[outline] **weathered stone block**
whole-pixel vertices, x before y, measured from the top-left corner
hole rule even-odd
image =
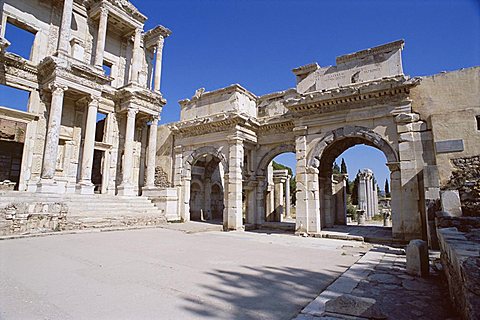
[[[406,269],[408,273],[413,275],[425,277],[429,274],[429,264],[428,247],[426,242],[422,240],[414,239],[416,240],[411,240],[409,244],[406,249],[407,262]]]
[[[460,193],[456,190],[446,190],[440,192],[441,202],[441,206],[443,211],[448,213],[453,216],[462,216],[461,202],[459,194]]]

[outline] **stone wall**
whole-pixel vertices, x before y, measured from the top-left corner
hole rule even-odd
[[[437,232],[441,253],[442,264],[448,281],[451,300],[464,319],[480,319],[480,218],[467,217],[463,218],[446,217],[440,213],[437,219]]]
[[[162,183],[167,182],[171,184],[173,182],[172,178],[173,164],[173,136],[170,129],[167,125],[163,125],[158,127],[157,132],[157,144],[156,159],[155,184],[159,185],[161,179]]]
[[[1,209],[0,210],[0,236],[16,234],[39,233],[39,232],[58,231],[61,223],[66,221],[66,216],[68,209],[66,204],[58,202],[44,203],[46,202],[33,202],[29,203],[23,202],[21,203],[12,203]]]
[[[419,85],[411,89],[412,108],[413,112],[419,113],[421,119],[427,120],[427,125],[431,128],[435,145],[434,153],[441,186],[445,186],[456,168],[452,160],[458,158],[478,156],[480,152],[480,132],[477,128],[476,117],[480,115],[480,67],[473,67],[450,72],[445,72],[431,76],[423,77]]]
[[[459,191],[462,207],[462,213],[466,216],[476,216],[480,217],[480,155],[477,156],[460,158],[453,159],[452,162],[454,169],[452,172],[451,178],[445,186],[444,189],[457,190]]]

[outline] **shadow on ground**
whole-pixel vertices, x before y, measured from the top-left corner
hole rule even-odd
[[[230,271],[217,269],[207,273],[219,280],[220,286],[204,285],[202,289],[206,291],[205,295],[196,299],[189,296],[184,297],[185,303],[184,308],[193,314],[194,318],[225,319],[290,319],[297,315],[303,307],[312,300],[338,276],[338,271],[326,270],[322,273],[303,270],[298,268],[265,266],[258,268],[242,266],[243,272]]]

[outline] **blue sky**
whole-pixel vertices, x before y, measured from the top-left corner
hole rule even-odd
[[[162,78],[162,91],[168,102],[163,111],[161,124],[179,120],[178,100],[191,97],[197,88],[202,87],[212,90],[234,83],[239,83],[257,95],[261,95],[294,87],[296,81],[290,69],[316,61],[322,66],[333,65],[337,56],[400,39],[404,39],[403,64],[405,74],[413,76],[426,75],[480,65],[480,4],[477,0],[391,1],[331,1],[309,0],[285,1],[261,0],[251,1],[207,0],[190,1],[180,0],[133,0],[132,3],[148,16],[145,29],[161,24],[171,29],[173,34],[165,41]],[[383,155],[372,148],[353,147],[343,154],[351,175],[361,168],[368,166],[374,170],[383,189],[383,182],[388,173]],[[0,88],[0,105],[21,106],[25,96]],[[294,167],[294,156],[283,156],[285,164]]]

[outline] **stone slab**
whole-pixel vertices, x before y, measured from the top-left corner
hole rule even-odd
[[[462,139],[457,139],[459,140],[449,140],[439,141],[435,142],[435,149],[437,154],[443,153],[460,152],[464,151],[464,144]]]

